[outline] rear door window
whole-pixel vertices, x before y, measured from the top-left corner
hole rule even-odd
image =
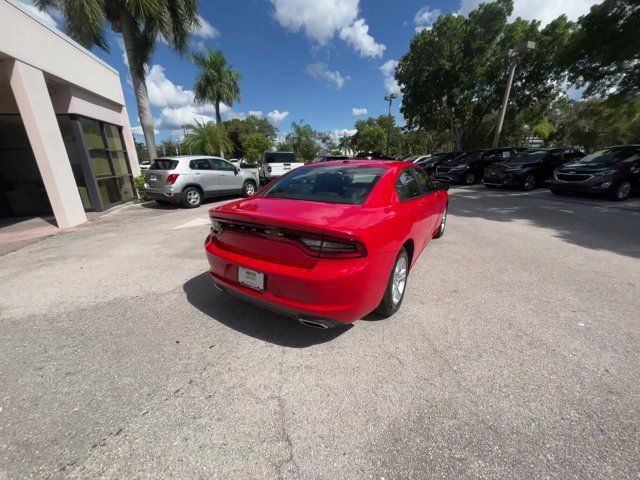
[[[190,168],[196,170],[210,170],[212,169],[208,159],[196,159],[190,161]]]
[[[421,194],[424,195],[430,193],[433,189],[433,185],[431,181],[423,171],[416,169],[411,169],[411,171],[415,176],[419,186]]]
[[[270,152],[265,154],[264,163],[292,163],[296,162],[295,156],[293,153],[283,152]]]
[[[419,197],[422,193],[420,187],[416,178],[409,169],[401,172],[396,183],[396,190],[402,202],[403,201],[407,201]]]
[[[213,170],[226,171],[234,171],[234,166],[230,163],[226,161],[219,159],[210,159],[210,160]]]
[[[162,159],[156,159],[153,163],[150,168],[153,170],[174,170],[178,165],[178,160]]]

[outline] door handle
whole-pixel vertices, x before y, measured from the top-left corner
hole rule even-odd
[[[200,175],[200,172],[194,172],[194,175]]]

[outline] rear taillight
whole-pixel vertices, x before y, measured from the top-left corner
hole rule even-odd
[[[298,240],[309,250],[316,256],[320,258],[335,259],[345,259],[365,257],[367,253],[363,244],[359,242],[355,241],[330,238],[331,239],[323,238],[299,237]]]
[[[212,226],[211,227],[211,231],[212,235],[218,236],[221,233],[222,229],[222,223],[217,220],[211,217],[211,222]]]
[[[270,174],[272,172],[272,168],[273,167],[269,166],[268,165],[267,170]]]
[[[166,181],[166,185],[174,185],[177,180],[179,176],[179,174],[169,174]]]

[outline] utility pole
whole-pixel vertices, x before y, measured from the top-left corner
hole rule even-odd
[[[385,101],[388,101],[388,117],[387,136],[386,155],[389,156],[390,142],[390,137],[392,121],[392,115],[391,113],[393,100],[397,98],[398,94],[392,93],[389,95],[384,97]]]
[[[494,136],[492,148],[498,148],[500,139],[512,88],[515,73],[519,58],[519,55],[535,48],[535,42],[527,41],[521,45],[516,49],[510,49],[503,54],[512,60],[509,68],[507,84]]]

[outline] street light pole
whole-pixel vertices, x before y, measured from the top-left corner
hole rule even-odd
[[[528,50],[533,50],[535,47],[535,42],[527,41],[516,49],[511,49],[506,52],[506,56],[512,60],[509,68],[507,85],[505,91],[501,108],[497,123],[493,141],[493,149],[498,147],[503,127],[514,78],[518,60],[519,54],[526,52]]]
[[[385,101],[388,101],[389,105],[388,106],[388,117],[387,136],[386,155],[389,156],[390,142],[390,138],[392,118],[391,112],[392,108],[392,101],[398,97],[398,94],[392,93],[389,95],[384,97]]]

